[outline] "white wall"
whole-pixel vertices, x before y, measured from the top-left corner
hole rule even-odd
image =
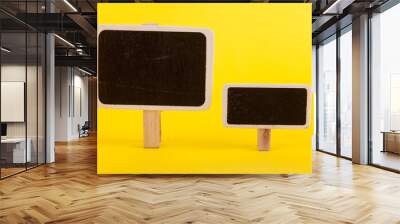
[[[78,125],[83,125],[85,121],[88,121],[88,78],[81,72],[75,68],[67,67],[56,67],[55,100],[55,141],[69,141],[79,138]]]
[[[27,120],[22,122],[7,122],[7,137],[12,138],[24,138],[25,134],[29,140],[32,153],[32,161],[35,162],[37,157],[39,159],[38,163],[43,163],[45,156],[44,157],[45,144],[44,133],[45,135],[44,127],[45,123],[44,118],[44,79],[43,81],[44,76],[41,66],[31,65],[25,66],[25,64],[12,63],[8,64],[3,64],[1,67],[1,82],[24,82],[26,85],[26,108],[24,105],[21,112],[25,113],[26,111]],[[11,108],[1,108],[1,110],[6,110]],[[6,95],[1,97],[7,97]]]
[[[82,76],[82,73],[79,72],[77,76],[75,72],[74,79],[75,93],[75,105],[74,110],[75,108],[74,118],[72,121],[72,127],[74,127],[72,130],[72,135],[76,137],[79,137],[78,129],[76,128],[78,124],[83,125],[85,121],[88,121],[88,77],[86,76]],[[80,98],[78,98],[78,95],[80,95]],[[80,91],[80,93],[77,92]],[[81,111],[78,110],[80,109]]]
[[[23,65],[14,64],[11,64],[7,65],[2,65],[1,68],[1,75],[2,81],[20,81],[25,82],[25,64]]]
[[[68,123],[69,117],[69,97],[70,73],[69,68],[65,67],[56,67],[55,70],[55,141],[68,141],[69,137],[68,138],[69,127]]]
[[[26,74],[28,74],[28,83],[31,88],[27,88],[27,95],[28,97],[27,102],[29,106],[36,108],[36,81],[30,76],[32,75],[36,76],[36,66],[29,66],[25,67],[25,65],[15,64],[5,64],[1,66],[1,81],[4,82],[16,81],[19,82],[26,82]],[[25,122],[11,122],[13,123],[8,123],[7,127],[7,131],[8,137],[25,137]],[[36,120],[37,118],[36,113],[32,113],[32,109],[27,111],[28,112],[28,129],[31,127],[36,130]],[[31,132],[28,130],[28,138]],[[3,110],[7,108],[2,108]]]
[[[25,77],[26,73],[25,69],[25,64],[23,65],[14,64],[11,64],[7,65],[2,65],[1,68],[1,81],[12,81],[25,82]],[[7,126],[7,137],[25,137],[25,123],[23,122],[17,122],[15,123],[8,123]],[[2,110],[6,108],[1,108]]]

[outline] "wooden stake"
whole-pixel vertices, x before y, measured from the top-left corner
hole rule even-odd
[[[271,135],[271,129],[258,129],[258,147],[259,151],[268,151],[270,149]]]
[[[143,124],[144,144],[144,148],[158,148],[160,147],[161,137],[161,111],[152,111],[144,110],[143,113]]]

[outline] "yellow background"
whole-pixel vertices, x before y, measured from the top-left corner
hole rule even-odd
[[[257,129],[224,128],[222,121],[222,86],[227,83],[312,84],[311,67],[311,4],[266,4],[262,3],[232,4],[220,3],[161,4],[147,3],[137,4],[98,4],[98,24],[156,24],[170,26],[204,27],[213,30],[215,41],[215,50],[213,84],[211,107],[205,111],[162,111],[162,141],[160,149],[143,149],[142,111],[98,108],[98,174],[241,174],[288,173],[312,173],[312,140],[313,126],[311,118],[311,128],[303,130],[272,130],[272,143],[270,152],[261,152],[257,150]]]

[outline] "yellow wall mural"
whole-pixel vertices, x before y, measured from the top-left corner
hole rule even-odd
[[[162,140],[161,147],[157,149],[143,149],[143,123],[141,110],[98,108],[98,174],[255,174],[278,173],[312,173],[312,156],[313,110],[309,129],[272,129],[271,150],[262,152],[257,149],[257,130],[253,128],[227,128],[222,125],[222,104],[223,86],[228,83],[293,84],[312,84],[311,64],[311,4],[221,3],[158,4],[154,3],[116,4],[99,3],[98,8],[98,25],[123,24],[157,24],[161,26],[178,26],[208,28],[214,32],[214,57],[212,99],[210,109],[203,111],[163,111],[161,115],[162,123]]]

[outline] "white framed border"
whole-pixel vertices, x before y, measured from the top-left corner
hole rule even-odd
[[[222,115],[223,123],[225,127],[238,128],[251,128],[272,129],[304,129],[309,127],[310,120],[311,100],[311,87],[307,85],[299,84],[225,84],[223,90],[223,99],[222,103],[223,103]],[[239,124],[229,124],[227,121],[227,116],[228,92],[229,88],[238,88],[236,87],[251,88],[291,88],[306,89],[307,93],[306,117],[306,123],[303,125],[261,125],[243,124],[245,125]]]
[[[97,76],[98,80],[97,85],[97,95],[98,107],[106,108],[127,109],[150,110],[160,110],[158,111],[167,110],[205,110],[209,108],[211,104],[211,99],[213,79],[214,51],[214,35],[212,30],[205,28],[199,28],[179,26],[169,26],[149,25],[143,24],[145,25],[99,25],[97,31],[97,47],[99,44],[99,36],[102,31],[110,30],[121,31],[144,31],[179,32],[193,32],[202,33],[206,38],[206,68],[205,81],[206,79],[205,88],[205,99],[204,103],[200,106],[176,106],[154,105],[130,105],[110,104],[106,104],[102,103],[99,97],[99,82],[101,74],[99,70],[98,59],[99,49],[98,47],[97,54]]]

